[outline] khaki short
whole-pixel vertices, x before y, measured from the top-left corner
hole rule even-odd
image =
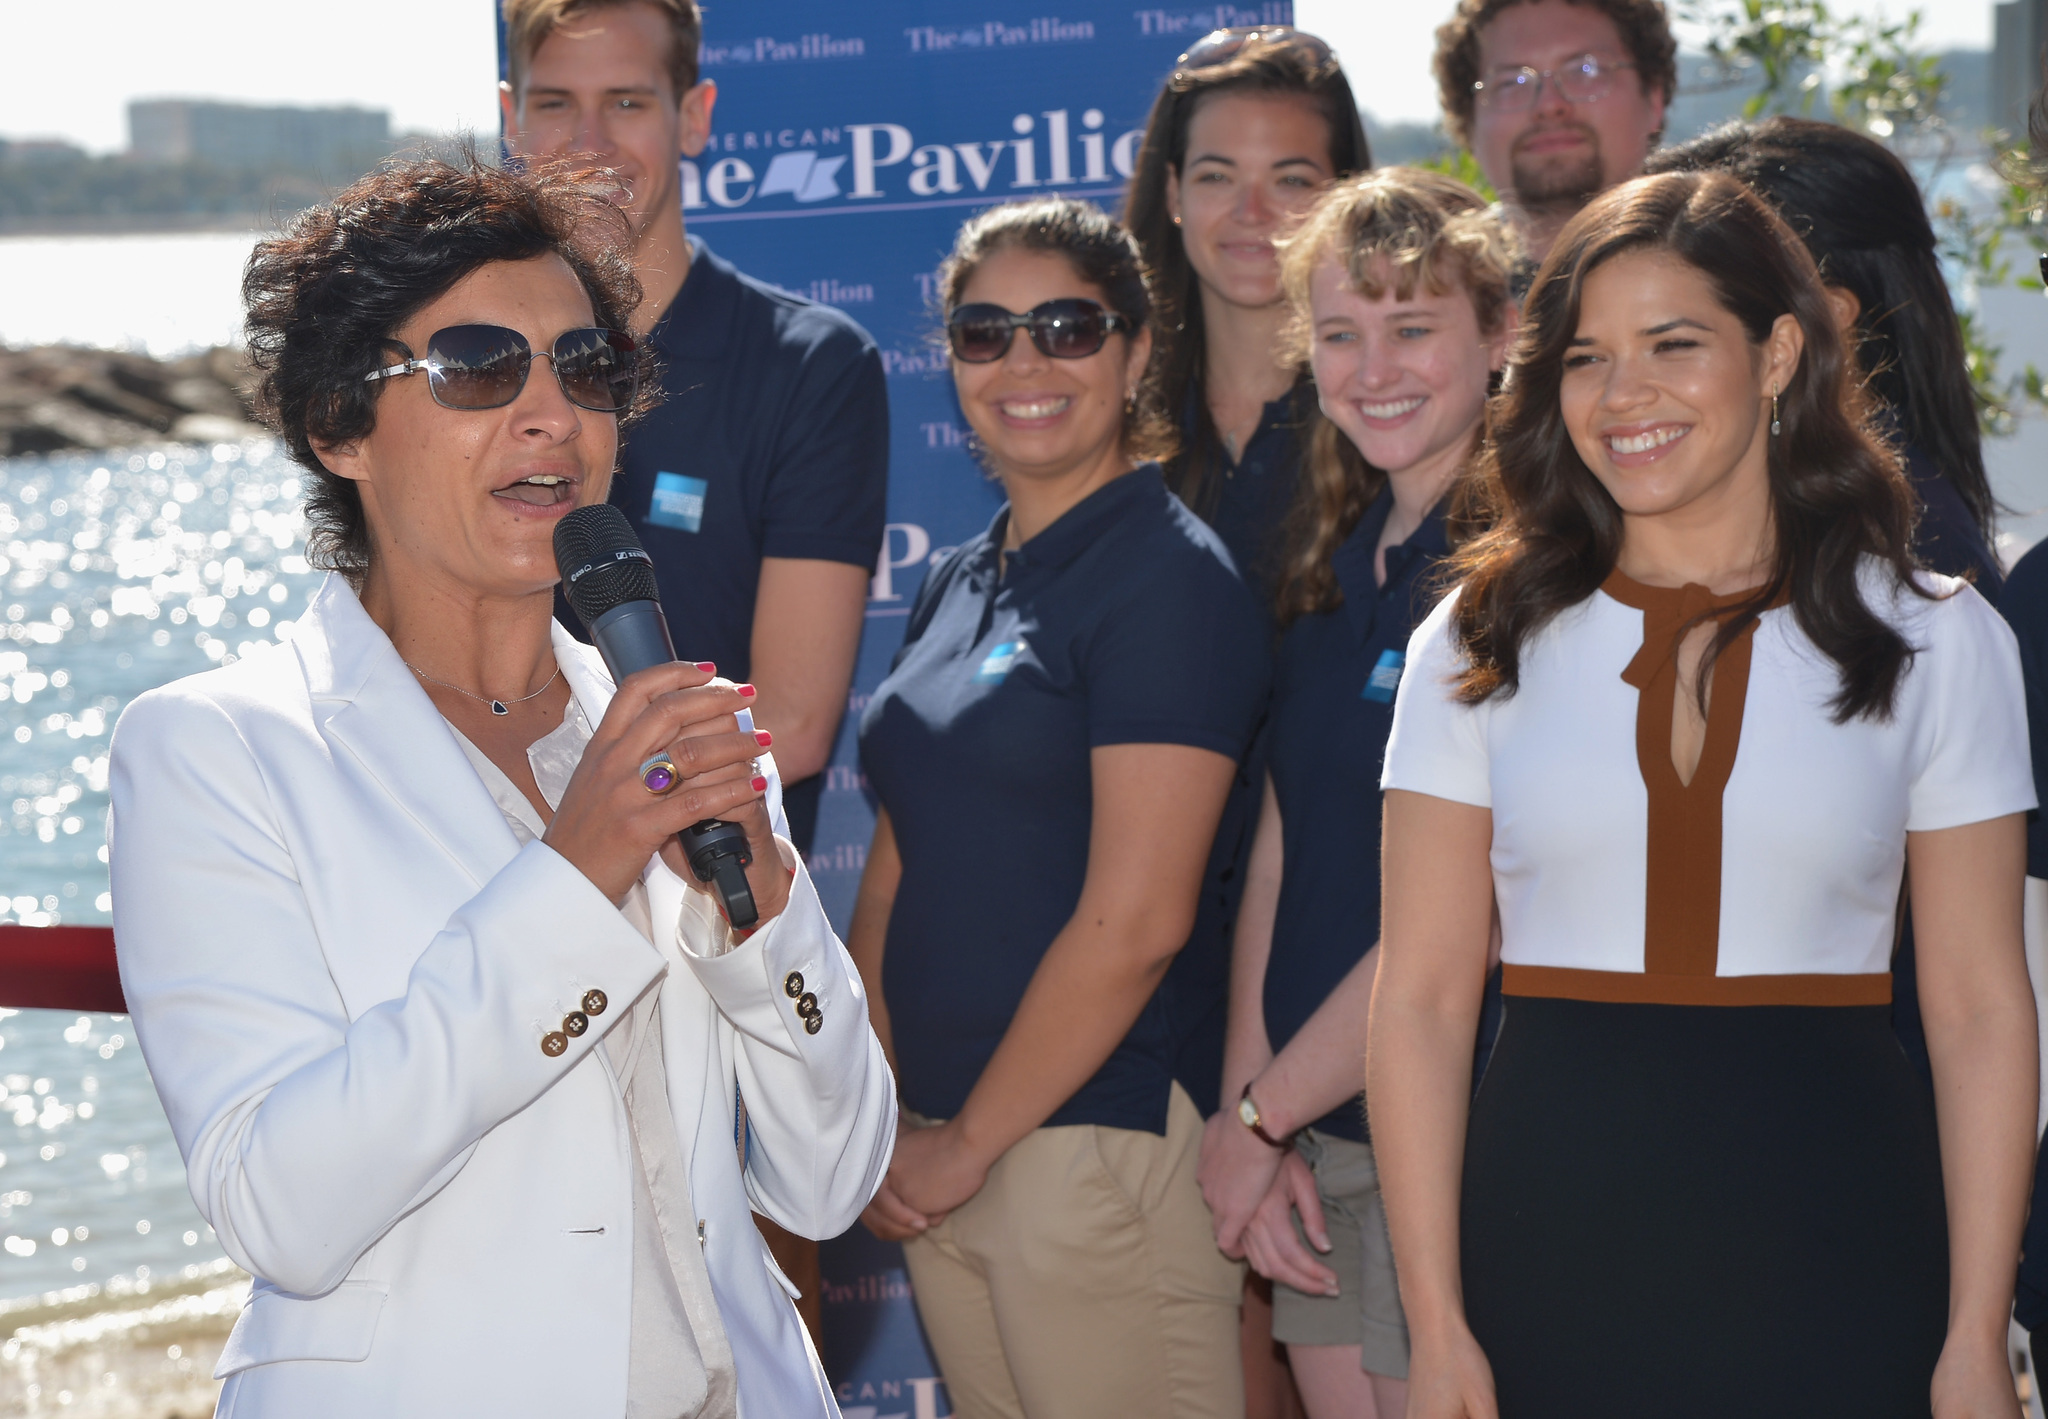
[[[1170,1094],[1167,1134],[1085,1125],[1040,1128],[1011,1148],[993,1167],[981,1192],[924,1235],[904,1244],[904,1255],[922,1319],[958,1419],[1093,1419],[1240,1419],[1245,1414],[1238,1325],[1243,1265],[1221,1256],[1195,1179],[1203,1120],[1177,1084]]]
[[[1274,1286],[1273,1337],[1292,1346],[1359,1346],[1363,1370],[1394,1379],[1407,1378],[1409,1343],[1372,1147],[1309,1129],[1300,1134],[1295,1145],[1315,1175],[1332,1250],[1320,1259],[1338,1275],[1340,1296],[1309,1295],[1277,1282]]]

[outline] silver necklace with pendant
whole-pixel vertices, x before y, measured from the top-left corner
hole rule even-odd
[[[462,694],[481,703],[486,703],[494,716],[507,716],[510,712],[509,706],[524,703],[536,698],[550,688],[560,674],[559,663],[550,678],[540,688],[528,695],[508,702],[475,694],[461,687],[433,676],[408,662],[404,662],[414,673],[423,679]]]

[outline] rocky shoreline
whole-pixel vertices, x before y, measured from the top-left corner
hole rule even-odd
[[[163,362],[141,354],[71,346],[0,347],[0,457],[54,452],[69,449],[100,449],[168,441],[196,443],[230,442],[259,434],[250,402],[251,372],[242,351],[222,347]]]
[[[249,1278],[224,1258],[159,1278],[119,1278],[105,1287],[90,1285],[0,1305],[0,1419],[59,1413],[71,1419],[202,1419],[213,1412],[221,1385],[210,1374],[248,1295]]]

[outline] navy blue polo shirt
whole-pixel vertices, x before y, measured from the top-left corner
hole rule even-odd
[[[894,1038],[902,1100],[911,1109],[936,1119],[956,1116],[1004,1034],[1042,957],[1073,914],[1086,876],[1092,819],[1091,749],[1122,743],[1172,743],[1241,756],[1263,705],[1269,681],[1266,620],[1214,533],[1167,491],[1157,465],[1145,465],[1097,490],[1005,558],[1008,509],[929,574],[910,615],[904,644],[861,719],[862,758],[869,781],[891,818],[903,868],[888,927],[882,981]],[[1104,1066],[1047,1121],[1049,1125],[1092,1124],[1163,1133],[1176,1056],[1192,1008],[1169,975]]]
[[[1374,552],[1394,506],[1391,489],[1381,492],[1331,559],[1344,601],[1334,610],[1300,616],[1286,629],[1277,652],[1267,760],[1282,818],[1284,869],[1263,993],[1263,1012],[1270,1044],[1276,1053],[1288,1043],[1377,940],[1380,926],[1381,769],[1409,637],[1441,592],[1437,570],[1448,549],[1441,503],[1403,543],[1387,548],[1385,586],[1374,585]],[[1353,1141],[1367,1141],[1361,1110],[1352,1100],[1314,1122],[1313,1127]]]
[[[1177,1076],[1205,1116],[1218,1108],[1227,1018],[1230,949],[1246,863],[1257,822],[1264,778],[1264,731],[1247,750],[1225,806],[1205,878],[1195,931],[1173,968],[1173,984],[1191,1001],[1207,1002],[1184,1044]],[[1282,524],[1295,496],[1302,456],[1300,432],[1315,394],[1313,385],[1304,380],[1286,394],[1264,406],[1259,422],[1236,463],[1226,461],[1210,492],[1205,515],[1269,616],[1278,573]],[[1183,437],[1191,440],[1202,395],[1195,387],[1183,412]]]
[[[1315,399],[1314,386],[1305,379],[1283,396],[1264,405],[1259,423],[1234,463],[1218,448],[1224,462],[1207,497],[1208,506],[1196,509],[1217,532],[1242,575],[1269,607],[1278,580],[1281,528],[1294,497],[1302,456],[1300,431],[1307,419],[1305,402]],[[1191,388],[1182,426],[1183,440],[1192,438],[1202,395],[1198,385]]]
[[[887,395],[879,352],[869,335],[846,314],[743,275],[691,234],[692,261],[687,279],[648,337],[661,363],[662,403],[626,434],[609,500],[628,514],[655,567],[664,608],[681,658],[716,661],[721,674],[739,682],[749,679],[755,602],[762,558],[816,559],[873,569],[884,535],[889,446]],[[808,848],[819,783],[790,786],[788,805],[800,847]],[[582,631],[573,614],[563,622]]]

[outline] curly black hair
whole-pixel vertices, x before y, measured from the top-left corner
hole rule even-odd
[[[631,227],[608,195],[611,183],[557,165],[516,172],[494,169],[465,148],[454,162],[409,156],[387,162],[330,201],[298,213],[279,235],[257,244],[243,275],[248,350],[258,374],[257,409],[312,477],[306,499],[309,561],[359,581],[370,565],[371,549],[358,487],[324,467],[313,446],[362,439],[372,431],[383,382],[366,382],[367,374],[391,361],[395,330],[469,274],[489,264],[558,255],[568,264],[589,296],[597,325],[623,330],[642,293],[627,255]],[[640,416],[660,396],[642,345],[640,392],[621,423]]]

